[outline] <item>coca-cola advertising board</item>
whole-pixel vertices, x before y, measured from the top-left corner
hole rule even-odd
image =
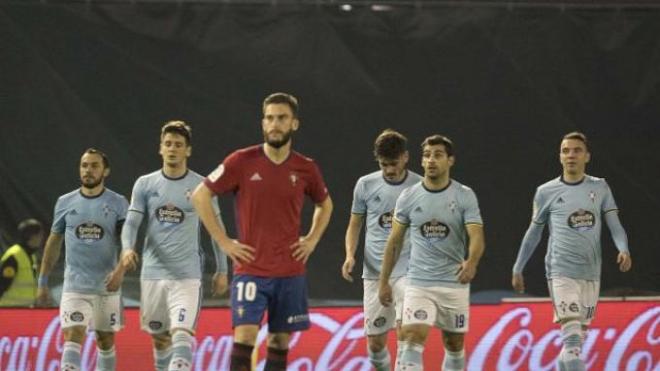
[[[470,316],[470,330],[466,337],[467,369],[476,371],[489,370],[554,370],[561,343],[558,327],[552,323],[552,310],[549,303],[505,303],[497,305],[472,305]],[[601,302],[583,347],[583,354],[589,370],[660,371],[660,303],[656,301],[638,301],[634,302]],[[315,308],[310,311],[312,327],[309,331],[294,334],[291,339],[289,357],[289,370],[371,370],[366,353],[366,341],[363,330],[363,312],[357,307]],[[0,314],[0,370],[58,370],[63,343],[56,309],[1,309]],[[193,370],[228,370],[232,341],[229,309],[221,308],[203,308],[196,337]],[[150,336],[139,330],[139,310],[132,308],[126,310],[126,327],[116,336],[117,370],[153,370]],[[426,343],[424,361],[428,369],[439,370],[443,357],[443,348],[438,330],[434,330]],[[91,335],[82,348],[83,370],[93,370],[96,359],[95,345]],[[264,364],[264,345],[267,329],[263,327],[258,336],[261,351],[257,360],[257,369],[262,369]],[[389,346],[394,355],[396,344],[392,335]]]

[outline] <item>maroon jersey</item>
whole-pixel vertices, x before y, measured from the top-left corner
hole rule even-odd
[[[285,161],[279,165],[274,163],[265,155],[261,144],[236,151],[229,155],[218,168],[204,180],[205,185],[217,194],[235,192],[235,210],[239,241],[256,249],[254,262],[234,266],[235,274],[246,274],[269,277],[282,277],[300,275],[305,272],[304,264],[293,259],[291,245],[297,242],[300,235],[301,213],[305,195],[309,195],[313,203],[321,203],[327,198],[328,192],[318,166],[313,160],[293,151]]]

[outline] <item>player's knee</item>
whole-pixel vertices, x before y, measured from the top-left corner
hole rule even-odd
[[[464,335],[459,333],[452,333],[443,331],[443,341],[445,348],[453,352],[457,352],[463,349],[464,345]]]
[[[84,340],[86,327],[84,326],[75,326],[67,328],[62,330],[64,340],[74,342],[80,344],[82,344]]]
[[[234,332],[234,342],[241,343],[239,344],[254,345],[256,342],[257,335],[258,333],[259,327],[255,325],[241,325],[235,327]]]
[[[288,349],[290,334],[288,333],[272,333],[268,335],[268,347],[271,348],[283,350],[284,349]]]
[[[96,338],[97,346],[102,350],[110,350],[114,345],[114,333],[112,332],[108,332],[96,331]]]
[[[152,334],[152,338],[154,346],[157,350],[163,350],[168,348],[171,347],[171,335],[168,333],[165,333],[161,334]]]
[[[381,335],[369,336],[367,341],[368,343],[368,348],[371,352],[376,353],[377,353],[381,351],[385,348],[387,340],[387,333],[383,335]]]
[[[417,344],[424,344],[426,340],[427,330],[418,325],[409,325],[407,326],[403,326],[401,330],[401,336],[403,341],[410,342]]]

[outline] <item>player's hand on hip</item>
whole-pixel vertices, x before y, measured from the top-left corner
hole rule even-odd
[[[218,272],[214,274],[212,282],[212,290],[213,296],[220,296],[226,293],[228,286],[228,278],[226,273],[220,273]]]
[[[392,303],[393,302],[392,291],[391,285],[387,282],[381,282],[379,285],[378,295],[380,303],[385,307],[389,307]]]
[[[475,264],[472,263],[468,260],[464,260],[461,264],[457,272],[457,278],[460,283],[465,284],[469,283],[475,277],[477,268]]]
[[[231,240],[227,243],[223,243],[221,246],[226,255],[229,256],[234,264],[248,263],[254,261],[254,257],[255,249],[249,245],[243,244],[236,240]]]
[[[345,261],[342,266],[342,275],[344,279],[350,282],[353,282],[354,280],[351,274],[353,270],[355,263],[355,259],[351,257],[347,257]]]
[[[114,292],[118,291],[122,284],[124,276],[124,272],[122,268],[118,267],[111,272],[107,275],[104,282],[106,290],[110,292]]]
[[[37,290],[37,295],[35,303],[37,307],[46,307],[51,306],[52,302],[50,295],[49,289],[46,287],[39,287]]]
[[[512,277],[512,286],[515,292],[519,293],[523,293],[525,289],[524,279],[522,274],[518,273],[514,273]]]
[[[632,265],[632,260],[630,254],[626,252],[619,252],[618,256],[617,257],[617,263],[619,264],[619,268],[621,272],[626,272],[630,270]]]
[[[301,261],[305,264],[309,258],[314,250],[318,241],[314,241],[307,237],[300,237],[298,241],[289,247],[293,250],[292,257],[297,261]]]
[[[129,249],[127,250],[122,251],[120,263],[125,270],[131,271],[136,269],[139,261],[139,258],[137,254],[134,250]]]

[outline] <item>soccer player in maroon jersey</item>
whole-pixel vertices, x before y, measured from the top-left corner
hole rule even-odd
[[[193,203],[206,228],[234,263],[234,275],[231,294],[232,322],[234,329],[234,342],[231,358],[231,370],[250,370],[251,356],[263,315],[267,310],[269,334],[267,342],[268,351],[265,370],[286,370],[288,343],[291,332],[308,329],[310,325],[307,304],[307,288],[305,274],[305,264],[319,241],[329,222],[333,205],[319,169],[315,162],[291,149],[292,135],[299,127],[297,98],[285,93],[273,93],[264,100],[262,126],[264,143],[235,151],[197,187],[192,196]],[[231,239],[217,221],[211,205],[212,196],[229,192],[235,193],[236,217],[238,240]],[[311,228],[306,235],[300,237],[301,211],[306,194],[315,204]]]

